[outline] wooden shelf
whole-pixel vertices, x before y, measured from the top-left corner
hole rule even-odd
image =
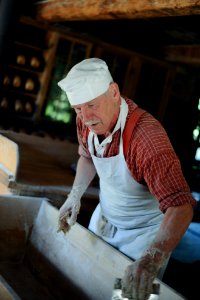
[[[39,53],[43,60],[41,71],[38,69],[31,68],[29,63],[22,65],[17,65],[15,55],[7,66],[7,71],[4,67],[4,72],[11,70],[17,73],[18,70],[28,76],[36,76],[39,83],[39,88],[34,94],[24,91],[11,88],[12,93],[16,93],[17,98],[20,94],[25,97],[33,96],[35,100],[36,109],[31,117],[34,122],[38,123],[43,117],[51,121],[51,116],[46,114],[46,108],[49,104],[54,108],[54,101],[58,102],[61,101],[61,96],[62,92],[56,83],[66,75],[73,65],[79,62],[83,59],[91,57],[98,57],[104,59],[107,63],[114,79],[119,85],[122,94],[137,102],[143,108],[147,110],[161,121],[163,120],[171,92],[173,80],[176,73],[176,67],[173,67],[170,63],[151,58],[135,52],[115,46],[70,32],[67,32],[60,28],[56,28],[47,24],[23,16],[20,20],[15,40],[13,42],[13,51],[17,49],[21,51],[25,51],[24,55],[29,59],[31,55]],[[34,36],[34,31],[38,36],[38,38],[31,39],[29,35]],[[0,86],[0,93],[5,91],[4,87]],[[52,118],[52,123],[56,120]]]

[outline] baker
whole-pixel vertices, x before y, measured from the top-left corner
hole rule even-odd
[[[89,230],[134,260],[132,264],[126,269],[122,282],[123,296],[139,300],[148,299],[152,289],[152,283],[156,277],[161,278],[170,254],[179,242],[187,229],[193,216],[193,207],[196,203],[192,196],[188,185],[182,173],[180,162],[163,127],[151,114],[139,108],[135,102],[121,95],[118,84],[114,82],[106,62],[98,58],[90,58],[82,61],[71,68],[66,77],[57,83],[66,93],[69,101],[77,116],[77,135],[79,143],[79,157],[73,186],[65,202],[59,210],[59,229],[67,232],[76,221],[80,209],[82,196],[97,173],[99,178],[99,203],[93,213],[89,225]]]

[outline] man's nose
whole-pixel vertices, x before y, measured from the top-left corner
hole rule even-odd
[[[87,107],[83,107],[82,106],[81,111],[82,118],[84,122],[89,120],[91,116],[91,114],[88,108]]]

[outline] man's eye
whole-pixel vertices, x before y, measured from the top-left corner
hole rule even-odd
[[[93,104],[89,104],[88,107],[90,108],[94,108],[96,106]]]
[[[80,113],[81,111],[81,109],[80,108],[76,108],[74,109],[76,113]]]

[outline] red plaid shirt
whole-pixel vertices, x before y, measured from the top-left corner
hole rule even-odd
[[[196,202],[192,196],[188,185],[182,173],[180,162],[174,150],[164,129],[158,121],[153,116],[146,112],[146,113],[142,115],[133,131],[127,151],[126,156],[127,165],[134,179],[141,184],[147,185],[149,190],[159,202],[161,211],[165,212],[168,207],[181,205],[187,203],[196,204]],[[79,154],[89,158],[91,157],[88,148],[87,142],[89,130],[86,126],[82,124],[80,118],[77,118],[77,133],[79,144]],[[120,134],[120,129],[115,132],[111,143],[106,146],[103,157],[109,157],[117,155],[119,150]],[[127,119],[127,121],[137,106],[133,101],[125,98],[129,109]]]

